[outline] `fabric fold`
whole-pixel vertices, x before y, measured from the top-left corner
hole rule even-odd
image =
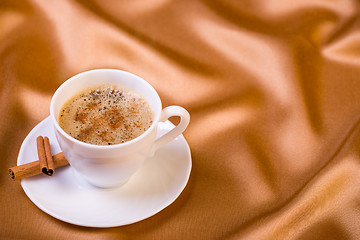
[[[228,0],[214,1],[204,0],[103,1],[95,0],[87,1],[79,0],[53,1],[35,0],[19,1],[3,0],[0,4],[0,128],[1,170],[15,166],[21,144],[32,128],[49,115],[49,106],[52,95],[60,84],[77,73],[96,68],[114,68],[131,72],[145,79],[158,91],[164,106],[177,105],[185,107],[191,113],[191,122],[184,135],[191,149],[192,165],[191,177],[184,191],[175,202],[154,216],[134,224],[107,229],[90,229],[64,223],[49,216],[33,205],[18,185],[8,180],[6,175],[0,175],[0,239],[49,239],[49,231],[54,239],[271,239],[359,239],[360,157],[359,153],[360,71],[359,2],[354,0],[276,1],[251,0],[241,1]]]

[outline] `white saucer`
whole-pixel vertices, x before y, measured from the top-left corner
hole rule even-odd
[[[21,184],[26,194],[35,205],[48,214],[60,220],[77,225],[91,227],[114,227],[133,223],[147,218],[157,213],[172,203],[178,197],[185,187],[188,181],[191,169],[191,158],[190,149],[184,137],[181,135],[157,151],[154,157],[147,159],[144,165],[129,181],[119,188],[115,189],[101,189],[93,187],[81,180],[69,165],[55,170],[54,176],[50,177],[40,175],[21,180]],[[25,139],[20,150],[17,163],[19,165],[37,160],[36,136],[48,136],[51,144],[52,153],[55,154],[61,151],[56,140],[52,124],[49,117],[36,126]],[[171,122],[159,123],[159,131],[160,135],[174,126]]]

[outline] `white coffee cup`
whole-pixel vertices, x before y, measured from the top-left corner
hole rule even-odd
[[[119,186],[126,182],[142,165],[145,159],[153,155],[155,151],[165,144],[171,141],[180,135],[185,130],[189,123],[190,119],[189,113],[183,108],[179,106],[170,106],[162,109],[162,105],[159,95],[151,85],[141,78],[131,73],[120,70],[112,69],[96,69],[77,74],[66,81],[57,89],[52,98],[50,106],[50,113],[52,122],[55,128],[55,133],[61,149],[73,169],[88,182],[93,185],[102,188],[110,188]],[[141,135],[136,138],[124,143],[112,145],[94,145],[77,140],[68,134],[59,126],[58,119],[59,113],[64,104],[71,98],[85,88],[104,83],[108,83],[117,84],[133,91],[141,95],[149,104],[153,110],[154,116],[152,125]],[[158,123],[164,121],[173,116],[180,116],[180,123],[171,130],[160,137],[156,138]]]

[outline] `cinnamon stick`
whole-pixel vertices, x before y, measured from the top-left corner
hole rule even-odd
[[[48,168],[46,159],[44,143],[44,140],[42,136],[38,136],[36,140],[37,142],[37,149],[38,155],[40,166],[41,171],[44,175],[48,175],[47,172],[48,172]]]
[[[25,164],[13,167],[9,169],[9,174],[12,180],[20,180],[29,177],[41,174],[42,172],[41,168],[40,167],[40,161],[38,160],[36,161]],[[53,161],[54,167],[54,169],[59,168],[65,166],[69,164],[62,152],[61,152],[51,157]]]
[[[44,147],[46,160],[47,166],[47,170],[46,175],[51,176],[54,174],[54,165],[52,156],[51,151],[49,139],[48,137],[44,137]]]

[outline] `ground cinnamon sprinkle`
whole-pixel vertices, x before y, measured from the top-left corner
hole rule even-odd
[[[151,126],[153,118],[153,113],[150,106],[143,97],[132,91],[116,85],[102,84],[80,92],[66,103],[61,110],[58,118],[59,124],[63,130],[73,137],[81,141],[92,144],[101,145],[111,145],[125,142],[135,138],[143,133]]]

